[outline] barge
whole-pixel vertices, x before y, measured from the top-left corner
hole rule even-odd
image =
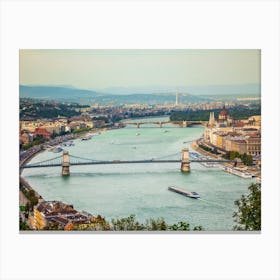
[[[194,192],[190,192],[184,189],[176,187],[177,186],[171,186],[167,188],[169,189],[168,190],[175,192],[188,197],[198,199],[196,198],[200,198],[200,195],[198,193]]]

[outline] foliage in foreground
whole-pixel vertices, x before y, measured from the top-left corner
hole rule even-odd
[[[248,189],[249,189],[249,195],[242,195],[240,199],[235,201],[235,205],[238,206],[238,210],[233,214],[234,221],[239,224],[233,227],[234,230],[258,231],[261,230],[261,184],[251,184]]]
[[[176,224],[168,225],[163,218],[153,219],[149,219],[142,223],[136,220],[135,215],[131,215],[124,218],[116,219],[112,219],[111,223],[107,222],[105,219],[100,216],[98,216],[91,221],[91,223],[87,224],[75,225],[73,229],[76,230],[102,230],[109,231],[107,230],[116,231],[191,231],[189,230],[200,231],[204,229],[200,226],[197,226],[191,229],[189,224],[185,222],[179,222]]]
[[[19,229],[22,230],[31,230],[30,227],[25,223],[27,222],[24,222],[20,217],[19,224]]]

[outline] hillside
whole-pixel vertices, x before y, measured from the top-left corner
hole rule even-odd
[[[26,86],[20,85],[19,90],[21,98],[36,98],[40,99],[72,102],[76,102],[86,104],[94,104],[92,103],[105,104],[117,105],[126,104],[154,104],[175,103],[175,93],[158,93],[116,94],[100,93],[96,91],[79,89],[68,87],[42,86]],[[189,94],[185,95],[179,95],[179,102],[186,103],[193,103],[210,100],[206,97],[202,97]]]

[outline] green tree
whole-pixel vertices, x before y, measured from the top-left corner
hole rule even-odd
[[[252,155],[247,155],[246,153],[244,154],[243,154],[241,158],[244,164],[248,166],[252,166],[253,162],[253,160]]]
[[[167,224],[163,218],[151,219],[146,220],[145,224],[143,224],[139,222],[135,219],[135,215],[130,215],[129,217],[118,219],[113,219],[111,229],[114,230],[123,230],[128,231],[132,230],[153,231],[190,231],[190,227],[189,223],[180,221],[176,224],[170,225]],[[197,226],[192,229],[195,230],[203,230],[202,226]]]
[[[137,221],[136,222],[135,215],[129,215],[131,216],[119,219],[112,219],[112,230],[123,231],[140,230],[144,230],[145,228],[145,226]]]
[[[167,230],[168,228],[168,226],[163,218],[160,218],[156,219],[152,219],[146,220],[146,227],[143,229],[148,230],[154,231],[159,230]]]
[[[229,158],[230,160],[234,160],[235,158],[239,158],[240,156],[240,154],[239,153],[234,151],[230,151]]]
[[[246,230],[250,231],[257,230],[261,230],[261,184],[251,184],[248,189],[249,191],[248,195],[242,195],[240,199],[235,201],[234,204],[239,208],[233,215],[234,221],[238,224],[233,227],[234,230]]]
[[[29,226],[23,221],[22,220],[20,217],[19,224],[19,229],[22,230],[31,230]]]
[[[190,225],[188,223],[180,221],[181,222],[176,223],[178,224],[174,224],[168,228],[171,230],[180,231],[180,230],[187,231],[191,230],[190,229]]]
[[[181,221],[176,224],[171,225],[168,229],[172,231],[191,231],[190,224],[182,221]],[[196,226],[191,230],[195,231],[199,231],[203,230],[203,227],[201,226]]]

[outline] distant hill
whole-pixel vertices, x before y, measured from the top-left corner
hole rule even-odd
[[[258,84],[241,84],[237,85],[220,85],[198,86],[187,86],[189,87],[182,86],[178,86],[178,90],[180,94],[185,93],[193,95],[231,95],[233,94],[241,96],[244,95],[256,95],[260,94],[261,90],[261,86]],[[98,90],[99,92],[107,94],[127,95],[134,94],[146,94],[150,93],[155,94],[175,94],[176,90],[176,87],[166,86],[144,86],[140,87],[111,87]]]
[[[154,104],[175,103],[175,94],[168,94],[170,95],[164,94],[131,94],[129,95],[107,95],[101,96],[94,98],[99,104]],[[179,102],[182,103],[195,103],[210,100],[207,98],[190,95],[186,95],[188,96],[179,96]]]
[[[84,98],[92,98],[90,97],[101,95],[95,91],[91,90],[87,90],[74,88],[73,87],[47,86],[32,86],[20,85],[19,88],[19,96],[23,98],[31,98],[50,99],[54,100],[58,99],[79,98],[83,97]]]
[[[50,100],[54,100],[68,102],[76,102],[86,104],[94,104],[92,103],[117,105],[124,104],[154,104],[175,103],[175,93],[150,93],[122,94],[117,94],[101,93],[94,90],[86,90],[69,87],[45,86],[30,86],[20,85],[19,89],[19,93],[20,97],[25,98],[34,98]],[[208,97],[202,97],[189,94],[185,95],[179,95],[179,102],[186,103],[193,103],[210,100]]]
[[[83,104],[108,104],[112,105],[131,104],[166,104],[175,103],[175,93],[176,89],[173,87],[117,87],[107,88],[100,90],[94,89],[90,90],[86,89],[80,89],[69,86],[35,86],[19,85],[19,95],[23,98],[32,98],[50,100],[54,100],[62,102],[75,102]],[[224,101],[235,100],[239,97],[253,97],[260,96],[260,85],[254,84],[245,84],[243,85],[228,85],[210,86],[206,87],[202,86],[184,87],[179,87],[179,103],[195,103],[209,101]]]

